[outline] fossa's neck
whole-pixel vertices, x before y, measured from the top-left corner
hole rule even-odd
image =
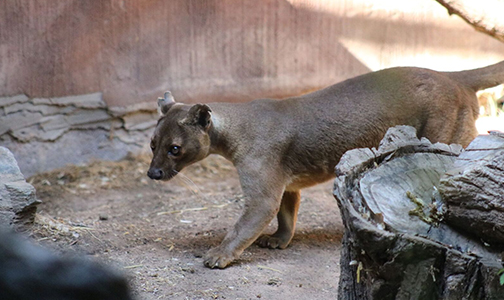
[[[234,147],[231,147],[231,141],[229,140],[229,136],[227,128],[225,121],[222,116],[212,112],[212,118],[211,116],[212,123],[208,133],[210,137],[210,149],[209,154],[217,154],[222,156],[227,159],[232,160],[234,152]]]

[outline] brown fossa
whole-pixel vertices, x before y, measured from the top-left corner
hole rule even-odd
[[[225,268],[255,241],[262,247],[283,249],[289,245],[294,233],[300,199],[300,190],[333,178],[335,166],[346,151],[355,148],[377,146],[389,127],[397,125],[409,125],[415,127],[419,137],[427,137],[431,142],[458,143],[465,147],[477,134],[475,123],[478,113],[477,90],[504,83],[504,61],[494,65],[479,69],[457,72],[438,72],[422,68],[404,67],[387,69],[362,75],[306,95],[281,100],[261,99],[239,104],[217,103],[187,105],[175,102],[170,92],[157,100],[161,116],[151,141],[153,156],[148,175],[152,179],[168,181],[186,166],[203,159],[210,154],[219,154],[231,161],[237,169],[246,203],[243,213],[219,246],[209,250],[204,260],[206,266],[212,268]],[[278,229],[274,234],[259,236],[276,215],[278,220]]]

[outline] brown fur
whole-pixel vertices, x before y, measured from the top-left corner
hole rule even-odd
[[[260,246],[272,248],[286,248],[293,236],[300,199],[300,189],[334,178],[334,167],[345,152],[353,148],[377,146],[389,127],[397,125],[411,125],[417,129],[418,136],[427,138],[433,142],[456,143],[466,146],[477,134],[475,123],[478,113],[478,107],[475,91],[504,82],[504,61],[495,65],[480,69],[458,72],[439,72],[417,68],[392,68],[363,75],[312,93],[279,101],[263,99],[241,104],[219,103],[190,105],[176,104],[169,93],[159,100],[161,115],[152,140],[154,157],[148,174],[153,179],[169,179],[184,167],[213,153],[221,155],[232,161],[237,168],[246,202],[244,212],[219,246],[210,250],[205,257],[205,266],[224,268],[241,254],[244,249],[257,240]],[[276,214],[278,218],[278,231],[272,235],[259,236]]]

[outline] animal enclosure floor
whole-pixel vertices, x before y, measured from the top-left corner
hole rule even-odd
[[[155,182],[147,178],[148,159],[131,159],[119,162],[97,162],[85,167],[68,167],[54,172],[36,175],[28,180],[36,187],[38,198],[43,201],[38,210],[35,226],[31,232],[32,239],[45,246],[66,254],[82,253],[109,264],[124,273],[129,278],[135,299],[337,299],[340,252],[343,228],[337,204],[332,195],[332,181],[302,191],[302,199],[295,237],[290,246],[284,250],[264,249],[254,245],[245,250],[240,259],[225,270],[208,269],[203,266],[203,255],[209,248],[217,245],[241,213],[244,203],[235,169],[230,163],[218,157],[211,157],[188,168],[183,172],[192,182],[179,175],[168,182]],[[277,225],[275,219],[266,231],[272,233]]]

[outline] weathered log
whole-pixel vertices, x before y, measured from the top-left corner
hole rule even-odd
[[[488,244],[496,243],[504,245],[504,134],[492,133],[490,135],[477,137],[456,160],[452,169],[442,176],[439,187],[440,193],[447,205],[446,223],[472,233],[482,238]]]
[[[337,167],[334,194],[338,202],[346,230],[343,241],[338,299],[342,300],[431,299],[455,300],[466,299],[504,299],[504,289],[499,284],[498,271],[502,266],[498,249],[488,247],[478,239],[454,229],[443,222],[445,207],[437,189],[440,177],[449,170],[462,150],[459,145],[432,144],[426,139],[418,140],[413,127],[399,126],[389,130],[378,149],[358,149],[346,152]]]

